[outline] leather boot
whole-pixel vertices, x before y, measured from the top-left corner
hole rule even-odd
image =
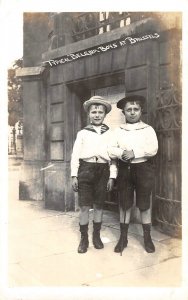
[[[128,243],[127,236],[129,224],[121,223],[120,224],[120,237],[118,242],[114,249],[114,252],[118,253],[122,253],[124,249],[125,248],[126,248]]]
[[[89,245],[88,234],[88,224],[84,225],[80,225],[81,238],[80,243],[78,249],[78,253],[83,253],[87,252],[87,249]]]
[[[96,249],[100,249],[104,248],[104,246],[101,240],[100,235],[101,226],[102,222],[93,222],[93,244]]]
[[[155,247],[152,241],[150,233],[151,229],[151,224],[142,224],[144,237],[144,243],[146,252],[151,253],[155,252]]]

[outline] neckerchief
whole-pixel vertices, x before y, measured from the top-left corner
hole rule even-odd
[[[94,132],[98,134],[96,130],[95,129],[92,124],[90,124],[85,127],[83,128],[86,130]],[[103,124],[101,126],[101,134],[105,133],[108,129],[109,131],[109,127],[107,125]]]

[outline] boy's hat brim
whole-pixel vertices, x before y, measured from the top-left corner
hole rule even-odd
[[[122,109],[123,109],[125,105],[127,102],[136,101],[141,101],[139,102],[144,103],[146,99],[145,98],[144,96],[138,95],[131,95],[127,96],[119,100],[116,105],[117,105],[117,108]]]
[[[105,100],[103,97],[99,96],[94,96],[92,97],[88,100],[83,103],[84,110],[87,112],[88,112],[90,106],[95,104],[104,105],[106,108],[106,113],[109,113],[111,110],[111,104],[106,101]]]

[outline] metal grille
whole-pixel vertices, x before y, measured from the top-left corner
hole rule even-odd
[[[82,13],[77,16],[73,19],[74,26],[73,27],[73,37],[74,41],[82,40],[98,34],[102,34],[102,33],[110,31],[117,28],[124,27],[132,23],[145,18],[148,16],[148,13],[140,13],[134,12],[136,13],[122,12],[88,12],[86,13]],[[151,12],[150,15],[151,17]]]
[[[180,236],[181,232],[181,96],[180,94],[173,84],[168,87],[162,88],[160,91],[157,103],[157,122],[156,127],[159,143],[159,152],[157,158],[157,171],[156,194],[157,209],[156,218],[160,228],[171,235],[176,236]]]
[[[101,12],[76,12],[72,13],[68,12],[64,13],[50,13],[49,15],[48,32],[49,44],[48,46],[49,50],[55,49],[62,46],[82,40],[111,31],[118,28],[127,26],[132,23],[152,16],[154,14],[150,12]]]

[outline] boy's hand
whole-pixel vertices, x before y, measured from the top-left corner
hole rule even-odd
[[[114,179],[113,178],[109,178],[107,185],[107,190],[108,192],[113,190],[114,184]]]
[[[72,177],[72,187],[75,192],[79,191],[78,190],[78,181],[77,177]]]
[[[124,150],[122,155],[122,159],[125,161],[128,161],[134,158],[135,157],[134,154],[133,150],[127,151],[129,150]]]

